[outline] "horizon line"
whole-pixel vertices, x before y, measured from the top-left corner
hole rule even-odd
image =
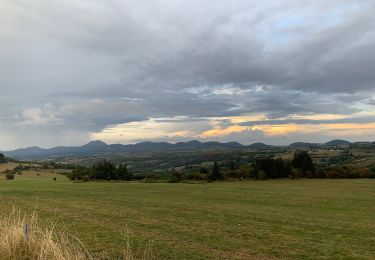
[[[343,139],[332,139],[325,142],[317,142],[299,141],[295,141],[288,144],[280,145],[282,144],[270,144],[263,142],[254,142],[247,145],[237,141],[219,142],[221,141],[202,141],[194,139],[187,141],[170,142],[164,141],[142,141],[131,143],[107,143],[101,140],[97,139],[98,140],[93,140],[88,142],[81,145],[73,145],[69,146],[60,145],[54,146],[47,148],[36,145],[34,145],[23,147],[16,148],[9,150],[0,150],[0,152],[7,152],[24,149],[33,148],[38,148],[46,150],[55,148],[60,147],[81,147],[87,145],[91,143],[100,142],[108,146],[113,145],[121,145],[126,146],[135,145],[143,143],[166,143],[174,145],[180,143],[196,142],[203,143],[213,143],[211,142],[223,144],[237,143],[245,147],[250,146],[256,144],[261,144],[269,146],[278,147],[285,147],[289,146],[293,144],[301,143],[315,145],[323,145],[333,141],[343,141],[351,143],[349,144],[362,143],[374,143],[375,141],[363,141],[365,140],[357,141],[350,141]]]

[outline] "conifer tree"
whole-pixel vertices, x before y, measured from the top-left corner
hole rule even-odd
[[[223,180],[224,178],[220,171],[219,167],[216,161],[215,161],[211,171],[208,177],[208,180],[211,181]]]

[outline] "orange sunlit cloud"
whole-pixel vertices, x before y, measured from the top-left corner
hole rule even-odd
[[[230,126],[226,128],[217,128],[210,130],[202,132],[199,136],[200,137],[205,138],[217,136],[225,136],[230,134],[235,133],[243,132],[249,129],[249,127],[243,126]]]
[[[375,130],[375,123],[367,123],[363,124],[355,123],[348,123],[344,124],[292,124],[270,125],[256,125],[251,127],[245,126],[231,126],[224,128],[217,128],[203,132],[199,136],[204,138],[218,136],[226,136],[235,133],[243,132],[247,130],[258,130],[262,131],[265,135],[270,136],[277,136],[290,134],[295,133],[309,133],[330,132],[334,131],[338,133],[345,131],[347,135],[349,133],[352,135],[359,135],[370,132]]]
[[[238,134],[242,133],[246,135],[246,131],[258,131],[263,132],[265,136],[273,137],[290,135],[291,134],[311,134],[345,136],[355,136],[368,135],[373,133],[375,129],[375,123],[322,123],[318,124],[308,123],[300,124],[296,123],[274,124],[258,124],[251,126],[243,126],[238,124],[251,121],[262,121],[267,123],[267,118],[263,114],[247,116],[235,117],[208,118],[203,129],[199,130],[195,122],[185,122],[186,118],[175,118],[170,123],[168,120],[160,121],[153,119],[141,122],[135,122],[117,125],[108,127],[100,132],[90,134],[92,139],[98,139],[110,142],[132,142],[136,140],[164,138],[210,138],[230,136],[232,134]],[[320,114],[322,115],[295,115],[288,117],[290,119],[327,120],[349,118],[345,115]],[[230,122],[229,126],[222,125],[225,120]],[[176,119],[179,123],[175,123]]]
[[[304,132],[307,130],[306,125],[290,124],[283,124],[281,125],[261,125],[252,127],[253,130],[260,130],[265,133],[265,135],[271,136],[284,135],[291,133],[298,132]]]
[[[321,114],[317,115],[293,115],[287,118],[292,119],[299,119],[316,120],[328,120],[343,119],[352,117],[348,115],[330,114]]]
[[[149,139],[154,139],[162,137],[187,137],[191,135],[188,130],[175,129],[173,123],[167,122],[157,122],[154,118],[146,121],[140,122],[134,122],[116,125],[108,127],[104,129],[100,132],[95,133],[91,133],[91,139],[96,140],[103,140],[110,143],[126,141],[127,142],[132,142],[136,140]]]

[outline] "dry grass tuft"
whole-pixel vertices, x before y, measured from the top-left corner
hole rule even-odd
[[[128,260],[134,260],[138,259],[147,260],[153,260],[154,258],[152,252],[152,248],[150,242],[144,250],[141,258],[137,258],[133,252],[132,248],[130,244],[129,233],[127,229],[126,228],[126,232],[123,234],[126,239],[126,243],[125,248],[123,252],[123,259]]]
[[[14,209],[9,215],[0,217],[0,259],[7,260],[27,259],[44,260],[70,260],[93,259],[82,244],[76,238],[68,236],[65,232],[56,230],[54,225],[47,223],[43,224],[39,222],[36,213],[29,216],[23,215],[18,211]]]
[[[81,242],[76,237],[69,235],[61,229],[56,227],[52,222],[43,222],[39,221],[37,216],[34,212],[30,215],[25,215],[13,208],[10,214],[0,216],[0,260],[22,260],[26,259],[31,260],[82,260],[107,259],[107,257],[93,257]],[[139,259],[134,254],[131,248],[128,233],[127,231],[124,235],[126,239],[126,243],[123,255],[120,259],[131,260]],[[150,246],[144,252],[141,258],[145,260],[153,259]]]

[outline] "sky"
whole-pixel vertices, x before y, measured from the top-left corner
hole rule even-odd
[[[191,140],[251,143],[258,142],[281,145],[297,141],[324,142],[333,139],[345,139],[351,141],[375,141],[375,20],[373,16],[375,1],[319,0],[311,1],[289,0],[265,0],[261,1],[241,0],[116,0],[96,1],[88,0],[0,0],[0,150],[31,146],[51,147],[59,145],[80,145],[97,139],[110,143],[133,143],[145,141],[163,141],[174,142]]]

